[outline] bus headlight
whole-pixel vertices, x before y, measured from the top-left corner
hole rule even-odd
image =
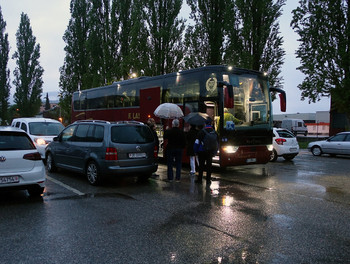
[[[229,154],[236,153],[239,147],[237,146],[225,146],[221,149],[223,149],[223,151]]]
[[[272,145],[267,145],[267,147],[268,151],[272,151],[273,149],[273,145],[271,144]]]

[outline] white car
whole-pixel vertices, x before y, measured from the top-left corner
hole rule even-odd
[[[12,121],[11,126],[20,128],[26,132],[30,136],[39,152],[43,161],[45,158],[45,148],[53,139],[56,136],[63,130],[64,126],[58,121],[53,119],[47,118],[17,118]]]
[[[46,172],[45,167],[40,155],[28,134],[18,128],[0,126],[0,189],[26,189],[31,196],[41,196],[44,192],[46,176]]]
[[[308,150],[315,156],[319,156],[323,154],[330,154],[331,156],[342,155],[350,155],[350,132],[341,132],[325,140],[310,142],[308,145]]]
[[[289,131],[289,130],[281,128],[273,128],[273,149],[270,161],[275,161],[278,157],[282,157],[286,160],[292,160],[299,152],[299,145],[297,139],[294,134]]]

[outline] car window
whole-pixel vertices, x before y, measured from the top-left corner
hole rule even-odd
[[[29,137],[26,134],[22,133],[5,132],[1,132],[0,135],[0,150],[4,151],[7,150],[28,150],[35,149],[35,147],[33,143]]]
[[[350,142],[350,134],[348,134],[345,139],[345,141]]]
[[[146,126],[113,126],[111,130],[111,137],[112,142],[119,143],[131,144],[134,143],[149,143],[154,141],[154,138],[152,133],[150,129]]]
[[[344,140],[346,136],[346,134],[340,134],[336,135],[330,138],[329,141],[333,142],[334,141],[344,141]]]
[[[73,126],[70,126],[63,130],[61,134],[61,140],[64,141],[72,141],[74,133],[75,130],[77,126],[75,125],[71,125]]]
[[[44,136],[55,136],[59,134],[63,129],[64,127],[61,123],[51,122],[30,122],[29,125],[29,132],[31,135]]]
[[[81,124],[83,125],[78,125],[78,126],[75,133],[74,140],[75,141],[84,142],[88,141],[87,134],[87,133],[89,129],[90,125],[86,124]]]
[[[294,138],[295,136],[290,132],[286,130],[277,130],[277,132],[280,137],[287,138]]]
[[[26,132],[28,132],[27,129],[27,125],[24,123],[22,123],[20,128]]]
[[[94,142],[102,142],[104,137],[104,127],[102,126],[96,125],[94,130],[93,139]]]
[[[18,128],[20,127],[20,122],[17,122],[15,126]]]

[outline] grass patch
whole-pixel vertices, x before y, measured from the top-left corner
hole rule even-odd
[[[307,149],[308,143],[309,142],[303,141],[302,142],[298,142],[299,144],[299,148],[302,149]]]

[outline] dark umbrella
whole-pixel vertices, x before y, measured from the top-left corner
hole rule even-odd
[[[210,121],[212,120],[209,116],[208,114],[199,112],[193,112],[187,115],[183,118],[185,122],[186,122],[193,125],[204,125],[206,121]]]

